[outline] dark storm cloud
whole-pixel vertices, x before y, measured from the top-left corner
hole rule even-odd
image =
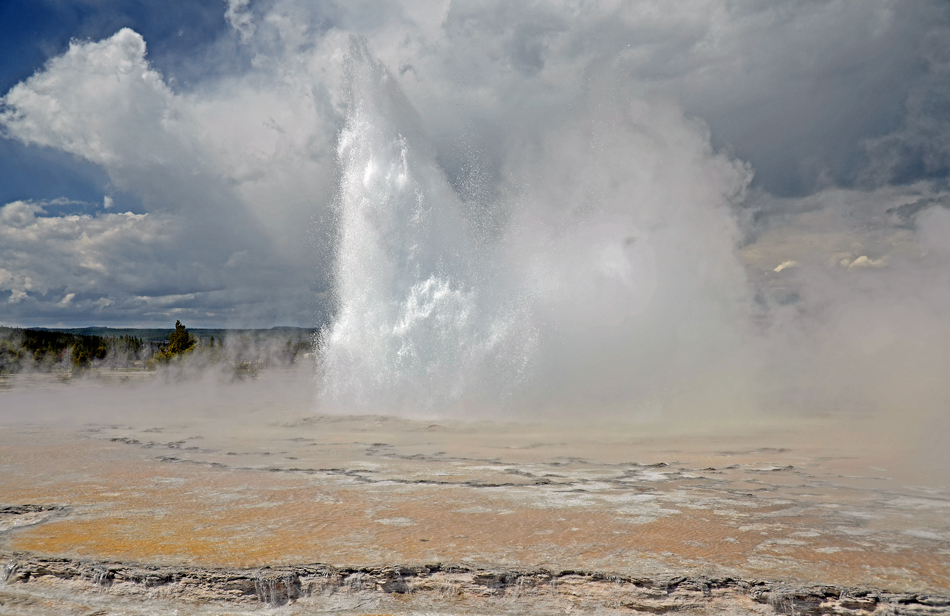
[[[944,15],[923,35],[919,44],[920,56],[926,67],[926,72],[912,87],[907,97],[901,124],[895,131],[881,137],[868,139],[864,144],[872,163],[864,173],[866,180],[873,183],[906,183],[922,179],[946,179],[950,173],[950,27]]]
[[[740,25],[729,40],[722,40],[712,52],[714,60],[705,65],[699,64],[687,82],[673,86],[684,93],[686,108],[709,121],[715,142],[729,147],[739,156],[753,163],[757,172],[756,186],[779,196],[803,196],[830,184],[850,185],[859,179],[875,182],[866,172],[869,161],[866,140],[880,138],[898,129],[906,115],[914,92],[922,88],[932,93],[933,78],[926,57],[929,37],[946,29],[950,8],[940,3],[888,3],[804,2],[800,3],[753,3],[738,5],[734,19]]]
[[[895,215],[904,225],[912,225],[917,216],[929,208],[939,206],[950,209],[950,197],[945,196],[940,198],[924,198],[887,209],[887,213]]]

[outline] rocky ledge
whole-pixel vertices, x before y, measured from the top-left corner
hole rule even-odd
[[[47,594],[56,589],[75,595],[91,594],[157,603],[228,604],[252,609],[288,605],[298,605],[344,612],[363,612],[370,608],[405,612],[446,606],[459,613],[490,606],[493,612],[524,613],[540,609],[547,613],[576,612],[722,613],[725,608],[734,613],[808,615],[950,615],[950,597],[888,592],[876,589],[815,585],[790,585],[772,581],[690,576],[671,577],[655,576],[634,577],[583,571],[516,570],[500,571],[437,564],[421,566],[362,568],[334,567],[320,564],[246,570],[180,567],[39,557],[27,554],[15,553],[2,555],[1,577],[7,591]]]

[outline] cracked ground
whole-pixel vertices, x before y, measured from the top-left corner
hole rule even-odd
[[[908,457],[906,443],[891,425],[866,422],[864,431],[835,418],[772,419],[697,428],[569,422],[451,422],[375,416],[320,416],[277,405],[203,413],[129,414],[120,421],[19,421],[0,426],[0,549],[4,553],[97,561],[222,568],[246,568],[316,563],[339,567],[446,564],[475,568],[599,571],[625,575],[700,574],[950,595],[950,499],[945,472]]]

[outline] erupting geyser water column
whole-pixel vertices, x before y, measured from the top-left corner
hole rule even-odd
[[[500,400],[523,375],[532,343],[531,327],[520,319],[516,306],[492,296],[492,267],[489,255],[479,254],[466,226],[457,197],[422,136],[413,111],[385,66],[373,60],[362,42],[354,41],[347,63],[348,113],[337,145],[342,174],[338,206],[339,232],[335,282],[337,312],[331,329],[320,342],[323,401],[351,410],[379,411],[431,411],[456,406],[463,401]]]
[[[319,340],[321,405],[346,411],[443,413],[464,408],[584,406],[651,407],[695,384],[708,397],[711,382],[734,382],[747,285],[735,251],[738,234],[729,206],[743,191],[751,175],[744,164],[712,151],[704,128],[670,105],[656,106],[607,93],[591,93],[580,114],[551,116],[556,125],[526,128],[526,135],[512,135],[496,194],[503,195],[504,226],[484,236],[438,163],[417,115],[390,72],[370,56],[364,42],[354,41],[346,65],[348,108],[337,151],[342,176],[336,208],[335,319]]]

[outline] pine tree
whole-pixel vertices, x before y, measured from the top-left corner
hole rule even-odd
[[[185,326],[178,320],[176,320],[175,331],[170,333],[169,337],[169,341],[167,345],[162,345],[150,361],[150,366],[155,362],[166,363],[178,356],[184,355],[193,349],[198,341],[188,333]]]
[[[188,333],[185,326],[178,320],[176,320],[175,331],[169,335],[169,343],[167,349],[168,355],[177,355],[185,352],[191,349],[198,341]]]

